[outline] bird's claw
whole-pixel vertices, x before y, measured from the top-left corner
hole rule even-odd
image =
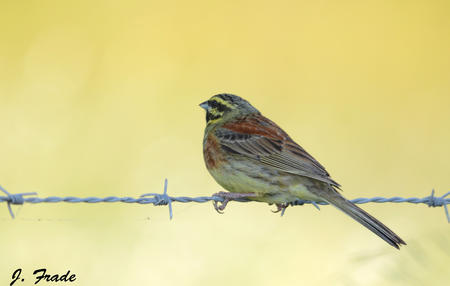
[[[275,204],[277,208],[276,210],[272,210],[273,213],[277,213],[282,212],[282,214],[283,214],[285,210],[289,205],[288,203],[278,203],[276,204]]]
[[[228,203],[229,202],[236,199],[248,198],[249,197],[256,196],[255,194],[251,193],[237,193],[223,192],[219,192],[212,195],[215,196],[223,198],[223,202],[217,201],[213,201],[213,205],[215,209],[219,214],[223,214],[226,207]]]

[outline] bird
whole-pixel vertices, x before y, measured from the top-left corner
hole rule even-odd
[[[340,184],[333,180],[323,166],[290,137],[287,133],[271,120],[264,116],[246,100],[236,95],[225,93],[215,95],[199,105],[206,111],[206,124],[203,141],[203,155],[206,167],[209,172],[216,182],[229,192],[220,192],[214,195],[222,197],[222,205],[215,201],[214,206],[217,212],[222,213],[229,201],[242,199],[263,202],[276,205],[276,212],[283,211],[294,202],[299,200],[329,203],[367,228],[392,246],[398,249],[402,245],[407,245],[399,236],[374,217],[342,196],[340,192]]]

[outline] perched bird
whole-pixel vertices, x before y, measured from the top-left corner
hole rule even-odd
[[[273,122],[264,116],[246,100],[238,96],[230,94],[217,94],[199,105],[206,110],[206,125],[203,142],[203,151],[206,167],[215,180],[224,188],[229,191],[216,194],[224,199],[222,205],[215,204],[215,209],[219,212],[223,211],[228,201],[235,199],[243,198],[277,205],[277,211],[283,211],[289,204],[299,199],[320,202],[327,202],[345,213],[373,232],[394,247],[398,249],[401,244],[406,244],[403,240],[387,227],[369,214],[342,196],[337,190],[341,186],[333,180],[323,166],[289,137],[289,135]]]

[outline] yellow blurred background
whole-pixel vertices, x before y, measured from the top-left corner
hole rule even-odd
[[[221,190],[207,172],[202,158],[202,142],[206,114],[197,105],[216,93],[227,92],[240,95],[281,126],[299,143],[322,163],[343,188],[346,198],[381,196],[425,197],[435,188],[439,196],[449,191],[450,141],[450,1],[239,1],[16,1],[0,0],[0,184],[10,192],[38,192],[39,196],[137,196],[150,192],[162,192],[164,177],[169,179],[169,194],[173,196],[193,196],[208,195]],[[174,219],[169,221],[167,207],[130,204],[45,204],[13,206],[18,218],[12,221],[3,202],[0,206],[0,284],[9,285],[13,271],[22,267],[25,281],[15,285],[33,285],[33,270],[44,267],[52,274],[63,274],[68,270],[77,275],[76,285],[426,285],[449,285],[450,233],[443,209],[411,204],[370,204],[362,206],[398,233],[409,244],[398,251],[333,208],[324,206],[320,212],[311,206],[289,208],[283,218],[270,212],[274,207],[259,203],[230,203],[224,215],[217,214],[211,204],[174,204]]]

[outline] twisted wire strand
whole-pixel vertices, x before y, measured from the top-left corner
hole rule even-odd
[[[11,205],[21,205],[25,203],[57,203],[61,202],[74,203],[111,203],[116,202],[127,203],[150,204],[157,206],[168,205],[170,219],[173,218],[172,202],[187,203],[203,203],[211,201],[223,202],[224,198],[217,196],[209,196],[189,197],[185,196],[173,197],[168,195],[167,191],[168,183],[167,179],[165,179],[163,194],[153,193],[142,194],[139,198],[110,196],[102,198],[96,197],[87,197],[81,198],[73,196],[62,197],[52,196],[44,198],[34,197],[23,197],[26,196],[37,196],[37,193],[33,192],[12,194],[7,191],[0,185],[0,189],[6,196],[0,196],[0,202],[6,202],[10,214],[13,219],[15,218]],[[397,197],[384,198],[386,197],[358,198],[349,200],[355,204],[376,203],[402,203],[425,204],[431,207],[439,207],[443,206],[446,214],[447,220],[450,224],[450,217],[447,205],[450,204],[450,197],[446,198],[450,193],[449,191],[442,196],[436,198],[434,188],[431,195],[423,198],[411,197],[409,198]],[[298,200],[288,204],[292,206],[298,205],[311,204],[315,207],[320,210],[319,205],[329,205],[325,202],[318,202],[302,200]],[[237,199],[234,201],[245,202],[249,202],[252,200],[244,199]],[[281,214],[284,215],[284,208]]]

